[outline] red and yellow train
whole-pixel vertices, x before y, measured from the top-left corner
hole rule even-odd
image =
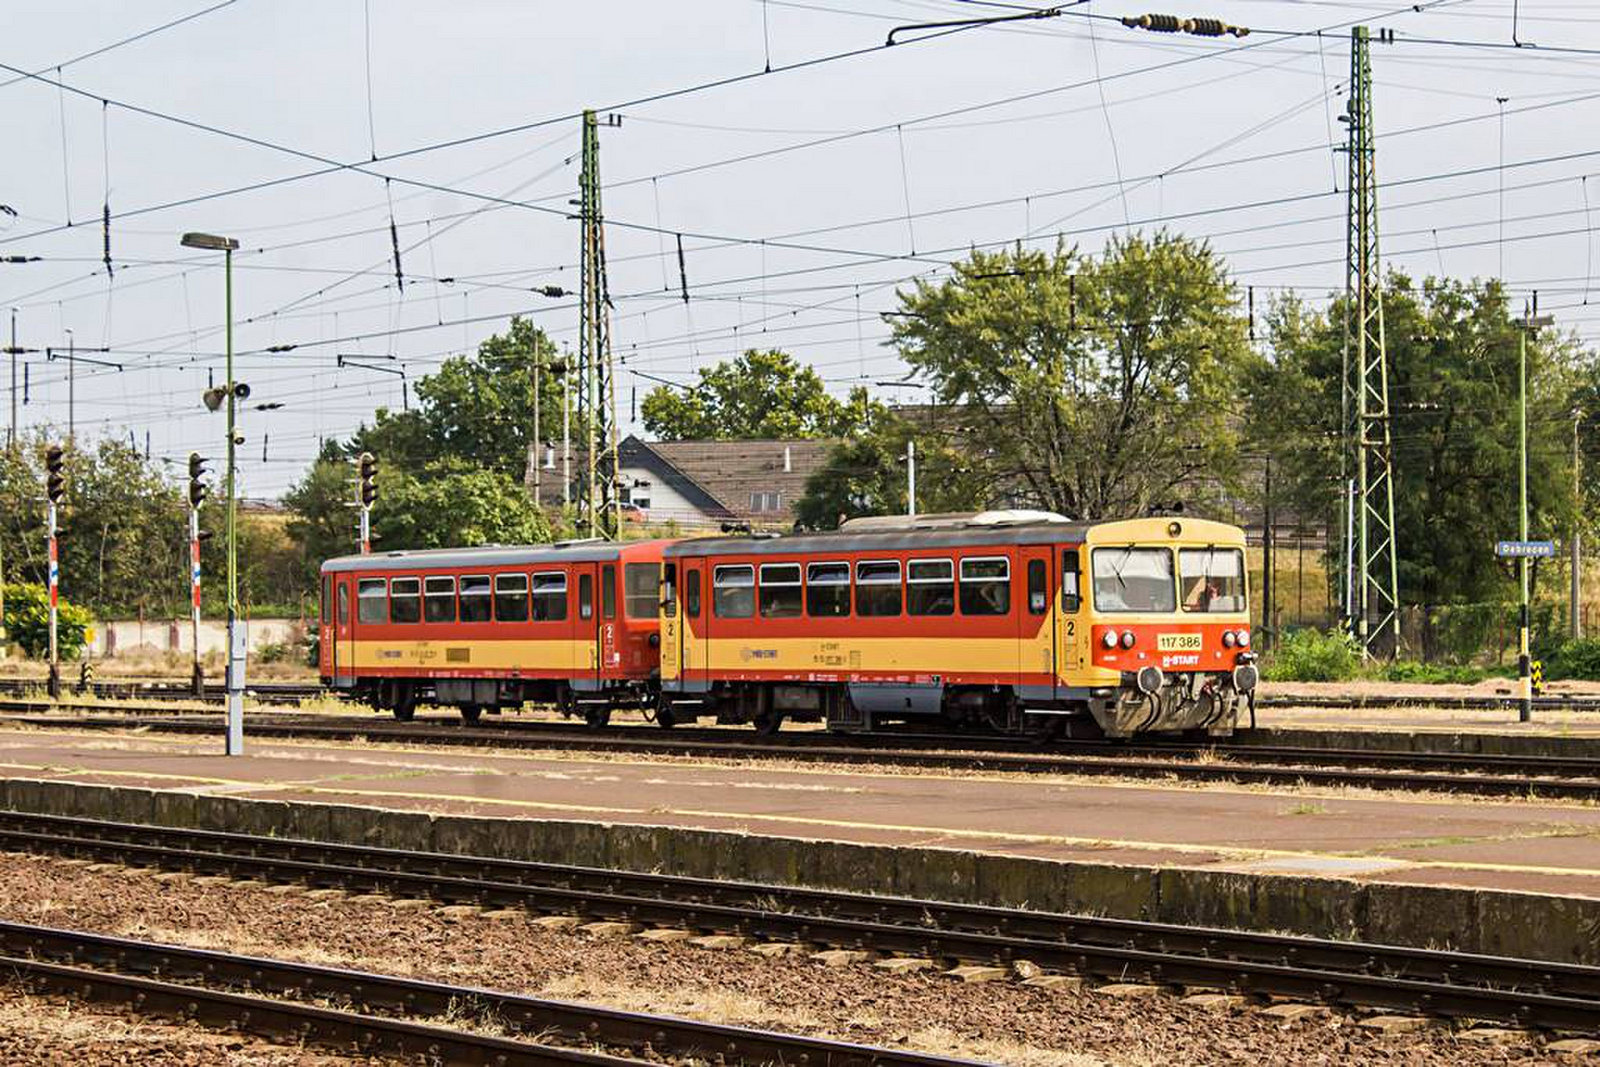
[[[1258,679],[1250,635],[1243,531],[1234,526],[1182,517],[1075,523],[1047,513],[1005,511],[965,515],[854,520],[833,533],[388,553],[331,560],[323,567],[322,674],[328,684],[408,719],[419,702],[458,706],[465,718],[531,701],[550,703],[599,725],[615,707],[641,707],[664,726],[703,717],[775,731],[783,720],[818,721],[837,731],[869,731],[896,721],[1001,731],[1125,737],[1151,731],[1229,732]]]

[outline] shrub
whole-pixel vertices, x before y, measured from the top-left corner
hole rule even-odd
[[[1584,638],[1565,642],[1560,645],[1545,663],[1545,677],[1552,679],[1561,678],[1565,679],[1600,680],[1600,639]]]
[[[1354,637],[1342,631],[1322,632],[1308,628],[1286,635],[1264,668],[1264,677],[1274,681],[1324,682],[1350,680],[1357,676],[1360,666],[1359,649]]]
[[[1403,683],[1450,684],[1473,684],[1487,676],[1484,670],[1468,665],[1431,664],[1413,660],[1397,660],[1382,666],[1375,674],[1380,680]]]
[[[47,655],[49,646],[49,604],[47,587],[36,584],[13,584],[5,586],[4,623],[9,639],[17,643],[29,657],[39,658]],[[58,651],[62,659],[74,659],[80,655],[86,643],[91,617],[87,610],[71,604],[64,598],[59,598],[57,635]]]

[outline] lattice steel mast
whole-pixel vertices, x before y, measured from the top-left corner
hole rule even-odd
[[[1347,285],[1342,400],[1344,438],[1343,487],[1353,498],[1344,512],[1347,577],[1345,585],[1347,620],[1364,656],[1395,654],[1399,645],[1399,609],[1394,512],[1394,483],[1378,232],[1378,212],[1368,27],[1359,26],[1352,29],[1350,94],[1345,120],[1348,125]]]
[[[590,536],[617,536],[620,531],[620,502],[616,491],[617,441],[615,383],[609,328],[610,302],[606,270],[599,162],[599,125],[595,111],[583,112],[582,161],[580,180],[581,262],[579,360],[579,418],[587,433],[586,474],[581,505]]]

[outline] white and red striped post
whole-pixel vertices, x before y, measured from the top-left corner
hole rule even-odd
[[[191,506],[189,517],[192,643],[193,664],[192,673],[192,687],[195,697],[199,698],[204,696],[204,677],[201,662],[200,634],[201,614],[201,546],[198,508]]]
[[[57,504],[51,500],[47,507],[49,620],[49,670],[48,691],[52,699],[58,699],[60,695],[58,632],[59,568],[57,533]]]

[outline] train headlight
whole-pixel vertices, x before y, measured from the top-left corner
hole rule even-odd
[[[1232,648],[1236,646],[1237,642],[1237,637],[1233,631],[1224,631],[1221,636],[1221,641],[1225,648]]]
[[[1114,630],[1108,630],[1103,634],[1102,643],[1106,649],[1116,649],[1118,640],[1117,635]]]
[[[1120,642],[1122,649],[1131,649],[1135,645],[1136,639],[1135,634],[1130,630],[1121,632]]]
[[[1250,634],[1248,630],[1240,630],[1237,634],[1237,639],[1238,645],[1242,648],[1248,647],[1250,643]]]

